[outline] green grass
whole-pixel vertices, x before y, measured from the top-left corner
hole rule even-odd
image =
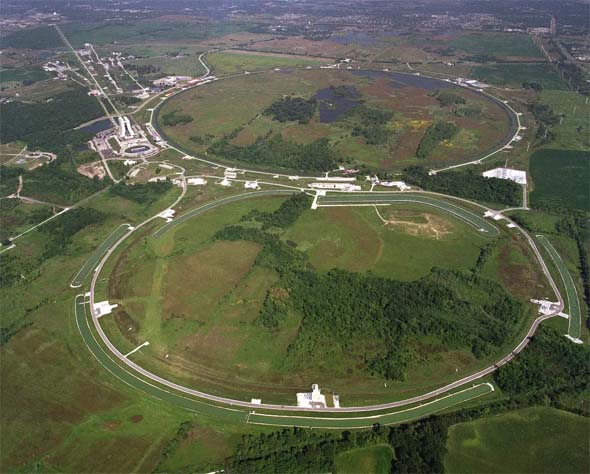
[[[574,280],[564,262],[551,243],[543,235],[538,235],[537,238],[545,248],[551,257],[557,267],[566,290],[566,301],[567,305],[566,309],[570,317],[568,327],[568,334],[573,337],[579,339],[581,335],[581,314],[580,301],[577,292]]]
[[[552,127],[551,130],[555,135],[555,139],[548,145],[552,148],[559,148],[569,150],[573,150],[586,151],[590,150],[590,125],[588,119],[590,116],[590,101],[587,97],[572,91],[543,90],[539,98],[539,101],[552,107],[554,113],[560,116],[560,123]]]
[[[253,72],[254,71],[267,70],[272,68],[316,66],[326,63],[322,61],[300,57],[293,57],[277,55],[265,55],[225,52],[210,53],[206,58],[206,62],[212,67],[213,74],[218,75],[222,75],[233,74],[245,71]]]
[[[392,448],[388,445],[377,445],[369,447],[356,449],[344,452],[337,455],[335,461],[335,474],[389,474],[391,469],[391,465],[394,455]]]
[[[4,83],[7,82],[16,82],[21,83],[25,81],[32,83],[40,81],[46,79],[50,77],[50,75],[44,71],[40,69],[33,69],[8,68],[0,70],[0,81]]]
[[[544,89],[561,90],[567,90],[567,86],[563,81],[555,69],[551,65],[543,64],[498,64],[487,66],[475,66],[471,71],[470,75],[474,78],[493,85],[517,88],[521,88],[523,83],[527,81],[540,83]]]
[[[472,33],[462,35],[449,42],[449,46],[462,50],[469,54],[480,55],[507,56],[542,58],[542,54],[528,35],[521,35],[497,33]]]
[[[590,180],[590,152],[550,149],[543,149],[535,152],[530,158],[530,171],[534,186],[534,190],[530,195],[532,207],[571,208],[575,209],[590,210],[590,196],[588,192],[588,184]]]
[[[590,443],[587,418],[550,408],[540,407],[521,410],[452,426],[449,430],[447,445],[448,453],[445,459],[445,472],[452,473],[587,473],[590,469]]]

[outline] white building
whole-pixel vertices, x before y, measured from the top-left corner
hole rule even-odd
[[[252,189],[256,190],[261,188],[260,187],[258,183],[258,181],[246,181],[244,184],[244,188],[248,189]]]
[[[206,185],[208,181],[203,178],[197,177],[195,178],[188,178],[187,180],[187,184],[190,185],[195,185],[199,186]]]
[[[505,168],[497,168],[483,172],[483,176],[489,178],[491,177],[500,179],[511,180],[517,183],[522,185],[526,185],[527,181],[526,172],[524,171]]]
[[[386,187],[397,187],[400,191],[404,191],[411,188],[403,181],[380,181],[375,184]]]
[[[311,188],[315,189],[336,190],[350,192],[357,191],[361,191],[361,186],[348,183],[343,183],[335,182],[337,183],[330,182],[326,183],[312,183],[308,185]]]
[[[322,395],[318,385],[313,383],[311,392],[307,392],[297,393],[297,406],[301,407],[312,408],[326,408],[326,400],[325,395]]]

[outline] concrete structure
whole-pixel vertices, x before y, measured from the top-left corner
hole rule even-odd
[[[400,191],[404,191],[410,189],[410,185],[409,187],[404,181],[379,181],[375,184],[386,187],[397,187]]]
[[[176,212],[174,209],[169,208],[159,213],[158,216],[163,218],[168,222],[170,222],[173,218]]]
[[[205,178],[195,177],[197,178],[188,178],[187,180],[187,184],[190,185],[195,185],[199,186],[208,184],[207,183],[207,180],[203,179]]]
[[[155,80],[151,83],[156,87],[171,87],[176,86],[179,82],[184,81],[188,81],[193,78],[189,76],[168,76],[163,78]]]
[[[348,183],[333,183],[312,183],[308,185],[311,188],[315,189],[336,190],[350,192],[357,191],[361,191],[361,186]]]
[[[353,177],[319,177],[315,179],[317,180],[315,181],[324,182],[355,182],[357,178]]]
[[[483,176],[488,178],[492,177],[494,178],[511,180],[517,183],[522,185],[526,185],[527,181],[526,172],[524,171],[505,168],[494,168],[496,169],[489,170],[482,173]]]
[[[94,312],[97,318],[111,313],[114,308],[118,307],[118,304],[110,305],[108,301],[105,300],[94,304]]]
[[[553,314],[559,307],[559,303],[557,302],[553,302],[546,300],[542,299],[542,300],[531,299],[530,301],[535,304],[539,304],[539,310],[538,308],[539,313],[544,315]]]
[[[312,384],[312,392],[304,392],[296,394],[298,407],[315,408],[326,408],[326,400],[325,395],[322,395],[318,385],[316,384]]]
[[[246,181],[244,184],[244,188],[248,189],[252,189],[256,190],[261,188],[260,187],[257,181]]]

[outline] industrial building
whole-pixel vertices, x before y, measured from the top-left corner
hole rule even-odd
[[[484,177],[510,180],[522,185],[526,185],[527,181],[526,172],[524,171],[505,168],[497,168],[483,172]]]

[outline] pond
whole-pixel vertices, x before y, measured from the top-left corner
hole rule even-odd
[[[319,102],[320,120],[321,123],[331,123],[337,120],[344,114],[351,109],[359,105],[360,92],[353,86],[341,86],[337,87],[330,87],[318,90],[314,97]]]

